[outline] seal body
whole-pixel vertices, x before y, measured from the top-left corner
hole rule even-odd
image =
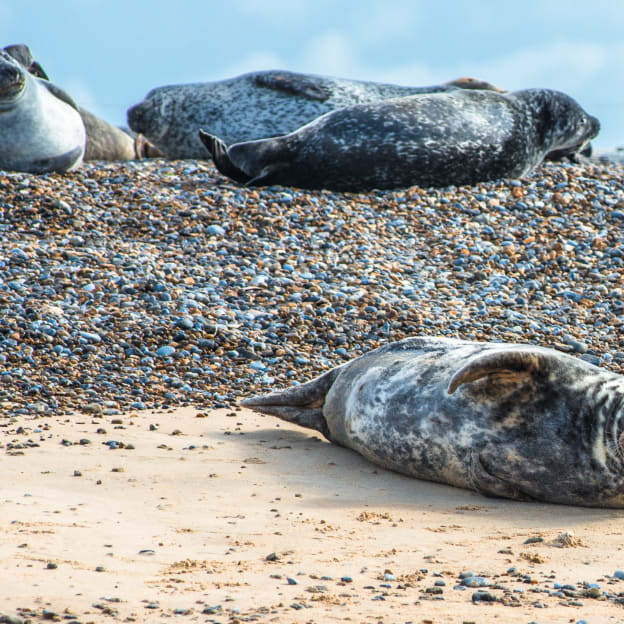
[[[216,135],[200,132],[200,137],[210,152],[218,170],[239,182],[250,185],[290,185],[308,189],[327,189],[343,191],[364,191],[372,189],[388,189],[418,185],[423,187],[470,184],[502,178],[523,176],[532,171],[549,152],[580,151],[599,130],[598,120],[588,114],[570,97],[560,92],[540,88],[504,94],[488,91],[460,90],[409,96],[347,107],[327,114],[285,136],[241,143],[229,146]]]
[[[412,476],[507,498],[600,507],[624,507],[624,378],[557,351],[529,345],[469,342],[450,339],[422,337],[393,342],[330,371],[309,382],[278,392],[241,401],[243,406],[321,431],[330,441],[354,450],[378,465]]]
[[[155,149],[142,135],[132,136],[79,106],[78,111],[85,127],[86,141],[83,160],[105,160],[110,161],[140,159],[147,157],[163,156],[161,152]],[[33,76],[49,81],[49,77],[41,65],[35,60],[29,47],[24,44],[16,44],[4,47],[5,51]]]
[[[351,105],[413,94],[464,89],[499,89],[487,82],[470,78],[461,78],[443,85],[424,87],[411,87],[273,70],[250,73],[222,81],[158,87],[149,92],[143,101],[130,108],[126,115],[131,129],[144,135],[170,158],[205,158],[205,151],[197,135],[199,128],[208,128],[223,139],[227,144],[287,134],[328,112]]]
[[[32,75],[6,51],[0,49],[0,168],[6,170],[37,173],[72,171],[82,163],[85,145],[85,130],[78,110],[70,96],[54,84]]]

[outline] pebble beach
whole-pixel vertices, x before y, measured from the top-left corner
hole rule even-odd
[[[595,364],[624,372],[624,340],[617,331],[624,319],[624,185],[621,165],[545,164],[527,179],[499,181],[466,188],[422,189],[356,194],[301,191],[287,187],[245,188],[228,183],[208,163],[153,161],[112,164],[85,163],[76,173],[35,177],[25,174],[0,174],[0,399],[6,414],[58,415],[74,409],[110,414],[136,409],[191,405],[206,408],[230,407],[246,395],[300,382],[388,341],[419,334],[452,336],[465,339],[533,343],[574,353]]]
[[[124,163],[85,163],[74,173],[42,175],[0,173],[0,464],[3,474],[0,571],[7,596],[0,596],[0,621],[149,622],[179,618],[191,622],[481,622],[624,621],[624,556],[621,544],[623,512],[503,501],[390,473],[299,428],[240,409],[239,399],[301,382],[387,342],[421,334],[548,346],[624,374],[624,232],[624,165],[610,162],[545,163],[527,178],[456,187],[349,194],[281,187],[245,188],[226,181],[208,162],[148,160]]]

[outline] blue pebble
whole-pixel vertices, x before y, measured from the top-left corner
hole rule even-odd
[[[396,581],[396,576],[390,573],[385,573],[384,575],[384,579],[387,581]]]
[[[221,226],[216,224],[212,224],[206,228],[207,233],[213,235],[224,236],[225,234],[225,229]]]
[[[287,577],[287,579],[286,579],[289,585],[298,585],[298,581],[295,579],[291,577]]]
[[[460,573],[459,577],[460,579],[464,579],[475,576],[474,572],[470,571],[468,571]]]
[[[614,577],[619,579],[624,580],[624,570],[616,570],[613,575]]]
[[[131,408],[140,410],[145,409],[145,404],[141,401],[136,401],[131,403]]]
[[[341,576],[341,581],[346,583],[350,583],[353,581],[352,577],[348,576],[343,576],[342,578]]]
[[[159,347],[156,352],[159,357],[168,357],[174,354],[175,352],[175,348],[169,345],[165,345],[160,347]]]
[[[472,576],[463,579],[460,584],[470,588],[479,587],[487,587],[490,585],[489,580],[483,577],[476,576]]]

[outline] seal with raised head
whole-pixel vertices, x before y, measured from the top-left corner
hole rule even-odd
[[[63,172],[77,168],[82,162],[85,145],[85,129],[75,103],[67,93],[52,83],[33,75],[5,50],[0,50],[0,169],[32,173]]]
[[[443,92],[459,88],[501,90],[492,84],[474,78],[461,78],[443,85],[414,87],[354,80],[274,70],[246,74],[222,81],[165,86],[151,90],[144,100],[130,108],[127,113],[128,125],[135,131],[143,134],[170,158],[205,158],[205,151],[197,135],[199,128],[208,128],[228,144],[287,134],[325,113],[350,105],[420,93]]]
[[[474,490],[489,496],[587,506],[624,508],[624,377],[554,350],[530,345],[471,342],[445,338],[417,337],[390,343],[334,369],[310,381],[279,392],[243,400],[242,405],[321,432],[329,441],[353,449],[377,465],[414,477]]]
[[[310,189],[325,189],[356,192],[374,189],[390,189],[418,185],[422,187],[471,184],[504,178],[525,176],[538,166],[550,151],[580,151],[599,131],[599,121],[585,112],[574,99],[563,93],[544,89],[531,89],[505,94],[488,91],[462,90],[409,96],[347,107],[327,114],[285,136],[240,143],[229,146],[217,136],[200,131],[200,137],[210,152],[217,169],[238,182],[253,186],[278,184]]]
[[[161,152],[151,145],[143,135],[132,136],[95,115],[82,107],[77,107],[85,127],[86,137],[85,151],[83,161],[98,160],[130,160],[162,156]],[[39,62],[35,60],[29,47],[24,44],[16,44],[4,47],[5,51],[22,65],[30,74],[49,82],[49,77]]]

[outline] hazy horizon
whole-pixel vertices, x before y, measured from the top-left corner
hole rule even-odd
[[[614,0],[568,2],[528,0],[511,6],[488,0],[475,4],[449,0],[437,2],[390,0],[382,4],[372,0],[354,1],[232,0],[226,3],[181,1],[175,6],[163,0],[124,2],[117,0],[58,0],[53,3],[0,0],[0,29],[3,45],[26,42],[53,81],[68,91],[78,103],[112,123],[125,125],[127,108],[141,100],[151,88],[168,84],[213,81],[260,69],[279,69],[412,85],[432,85],[463,76],[475,76],[511,90],[534,87],[554,88],[568,93],[601,122],[601,131],[593,144],[600,149],[624,145],[624,69],[624,3]]]

